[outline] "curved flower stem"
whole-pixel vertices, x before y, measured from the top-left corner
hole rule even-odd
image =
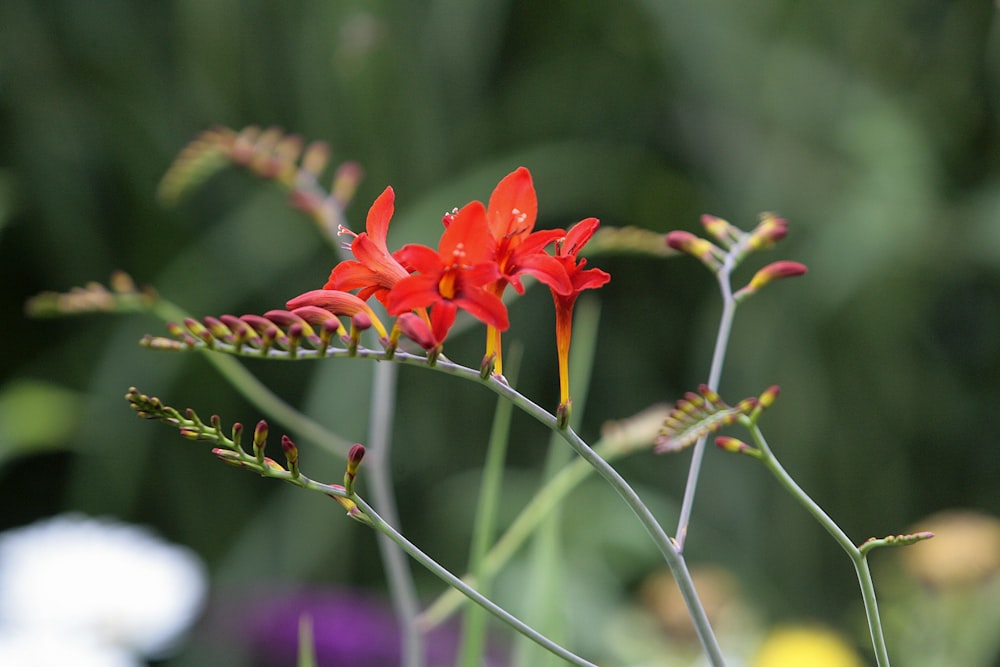
[[[556,417],[496,377],[482,378],[479,371],[440,358],[431,366],[424,357],[396,350],[390,358],[396,362],[428,368],[482,384],[495,393],[505,398],[557,434],[563,439],[608,482],[634,513],[659,550],[677,583],[700,641],[713,667],[723,667],[725,661],[702,604],[696,592],[684,559],[676,543],[665,532],[649,509],[635,491],[607,461],[599,455],[570,428],[561,428]],[[388,361],[391,356],[384,351],[360,347],[352,350],[332,348],[323,351],[324,358],[353,358]],[[315,350],[300,350],[296,359],[320,358],[320,352]],[[267,358],[291,360],[290,356],[279,350],[272,350],[265,353]],[[237,352],[222,346],[217,346],[220,351]],[[455,581],[466,587],[457,576],[451,575]]]
[[[564,438],[576,452],[602,476],[622,498],[637,517],[658,548],[677,583],[700,641],[713,667],[722,667],[725,661],[700,599],[696,591],[685,561],[676,543],[665,532],[651,512],[634,490],[609,463],[592,449],[570,429],[560,429],[553,424],[556,430],[564,434]]]
[[[595,470],[584,460],[577,458],[564,467],[542,487],[522,510],[481,561],[476,571],[463,577],[463,581],[473,586],[478,586],[480,578],[490,579],[502,568],[542,521],[574,488]],[[418,620],[422,630],[427,631],[437,626],[451,615],[463,601],[458,590],[448,589],[433,603],[422,612]],[[594,450],[606,458],[610,458],[598,444]]]
[[[308,477],[297,470],[286,470],[273,462],[262,464],[255,455],[240,448],[233,449],[233,442],[217,431],[209,431],[207,438],[215,440],[224,445],[227,455],[222,459],[233,466],[253,471],[264,477],[280,480],[301,488],[321,493],[349,506],[348,516],[376,530],[436,576],[465,595],[502,621],[569,663],[581,667],[598,667],[549,639],[474,589],[422,551],[390,525],[361,497],[342,486],[321,483]]]
[[[716,340],[707,384],[712,390],[717,391],[724,363],[737,303],[733,297],[730,279],[734,265],[733,254],[728,254],[724,264],[716,273],[723,302],[723,307],[717,332]],[[702,462],[705,453],[707,436],[700,437],[694,446],[676,531],[677,550],[682,552],[685,544]]]
[[[547,426],[565,440],[576,452],[605,479],[631,509],[656,545],[676,580],[700,641],[713,667],[724,666],[724,658],[683,558],[675,543],[665,532],[653,514],[634,490],[621,475],[570,428],[560,429],[556,418],[506,384],[491,378],[486,384],[492,391],[511,400],[515,405]]]
[[[801,488],[781,465],[770,449],[759,427],[746,419],[743,423],[748,427],[753,439],[761,454],[760,459],[781,484],[817,521],[834,539],[850,557],[856,571],[863,599],[873,647],[879,667],[889,667],[889,658],[880,619],[873,582],[865,553],[854,544],[846,534],[826,512]]]
[[[676,580],[700,641],[713,667],[722,667],[725,663],[721,650],[696,591],[686,564],[674,541],[667,535],[653,514],[634,490],[608,462],[598,454],[570,428],[561,429],[555,416],[549,413],[502,381],[492,378],[482,381],[478,371],[461,366],[445,360],[439,360],[434,368],[442,372],[482,382],[487,388],[510,401],[564,439],[572,448],[606,480],[631,509],[656,545]],[[412,363],[421,358],[397,353],[395,358],[404,363]]]
[[[499,619],[530,639],[571,664],[581,667],[597,667],[596,665],[573,653],[547,638],[469,586],[458,577],[439,564],[408,540],[383,519],[361,498],[355,495],[351,499],[360,507],[364,514],[370,521],[370,525],[381,533],[387,536],[414,559],[449,585],[457,589]]]

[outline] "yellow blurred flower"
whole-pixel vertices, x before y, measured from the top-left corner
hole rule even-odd
[[[752,667],[864,667],[862,661],[852,647],[838,634],[831,630],[815,626],[790,626],[772,630],[764,639],[752,663]]]
[[[939,512],[919,522],[920,530],[929,530],[935,534],[934,538],[924,543],[905,548],[901,553],[904,565],[909,573],[930,587],[937,589],[972,586],[977,586],[1000,572],[1000,519],[980,511],[955,509]]]

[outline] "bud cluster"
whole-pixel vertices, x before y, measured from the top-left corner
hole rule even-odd
[[[222,126],[205,130],[182,150],[161,181],[157,195],[166,204],[174,204],[195,187],[229,164],[245,168],[261,178],[278,182],[290,190],[291,204],[325,225],[343,210],[352,198],[361,177],[361,169],[356,163],[345,162],[336,169],[328,194],[318,185],[318,180],[329,163],[331,150],[325,142],[313,142],[306,145],[300,136],[287,134],[277,126],[263,129],[257,126],[249,126],[238,132]]]
[[[918,542],[932,538],[936,535],[928,530],[914,533],[897,535],[891,535],[881,538],[872,537],[865,541],[858,548],[863,555],[875,548],[887,546],[893,547],[898,546],[907,546]]]
[[[771,213],[762,213],[758,224],[751,232],[745,232],[719,217],[708,215],[701,216],[701,223],[705,230],[718,244],[685,231],[672,231],[666,235],[666,244],[673,249],[695,257],[714,273],[719,274],[724,269],[733,270],[749,253],[771,248],[776,242],[787,236],[788,226],[786,220]],[[801,275],[807,272],[806,266],[798,262],[780,261],[768,265],[758,271],[747,285],[732,294],[735,301],[740,302],[767,284],[779,279]]]
[[[351,518],[367,523],[368,519],[352,498],[354,485],[365,451],[362,445],[356,444],[350,449],[343,485],[328,485],[318,483],[301,474],[299,467],[299,449],[289,436],[281,435],[281,449],[287,468],[265,454],[270,430],[266,420],[260,420],[254,428],[251,441],[251,452],[246,451],[242,445],[243,425],[238,422],[234,423],[228,436],[223,430],[220,417],[214,414],[206,424],[190,407],[182,412],[163,403],[159,398],[143,394],[132,386],[124,397],[140,418],[160,421],[176,428],[181,436],[188,440],[212,442],[215,446],[210,450],[214,456],[228,465],[253,472],[265,477],[274,477],[303,487],[321,491],[341,504]]]
[[[227,314],[216,317],[209,316],[201,319],[186,318],[180,323],[168,323],[167,329],[173,338],[146,336],[141,343],[149,348],[174,350],[201,348],[253,356],[285,356],[295,359],[302,350],[314,350],[322,357],[329,351],[334,340],[338,339],[346,345],[357,344],[357,332],[371,326],[371,320],[358,315],[350,319],[351,331],[346,328],[339,318],[328,310],[311,305],[291,310],[272,310],[260,315],[247,314],[239,317]]]
[[[33,297],[27,301],[25,308],[28,315],[34,317],[48,317],[96,313],[100,312],[109,313],[142,312],[151,310],[159,298],[155,290],[147,286],[139,288],[128,274],[122,271],[117,271],[111,275],[108,287],[96,282],[91,282],[82,287],[76,287],[67,292],[44,292]]]
[[[750,414],[758,405],[758,399],[752,397],[742,400],[734,406],[727,405],[717,393],[706,385],[701,385],[697,392],[688,392],[676,402],[675,406],[665,420],[655,441],[657,453],[678,451],[687,447],[704,437],[734,423],[742,416]]]

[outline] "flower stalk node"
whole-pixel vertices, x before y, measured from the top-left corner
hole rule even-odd
[[[493,376],[496,366],[496,354],[492,353],[484,356],[480,364],[479,371],[480,377],[482,380],[486,380]]]
[[[567,430],[572,410],[572,399],[568,398],[567,400],[559,405],[556,412],[556,419],[557,425],[560,430]]]

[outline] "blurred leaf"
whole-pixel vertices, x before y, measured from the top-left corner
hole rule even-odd
[[[0,466],[8,459],[48,451],[68,449],[74,447],[73,434],[81,418],[82,396],[57,384],[28,379],[15,379],[5,384],[0,391]]]
[[[16,207],[17,201],[14,180],[14,175],[12,171],[7,169],[0,169],[0,239],[2,239],[3,232]]]

